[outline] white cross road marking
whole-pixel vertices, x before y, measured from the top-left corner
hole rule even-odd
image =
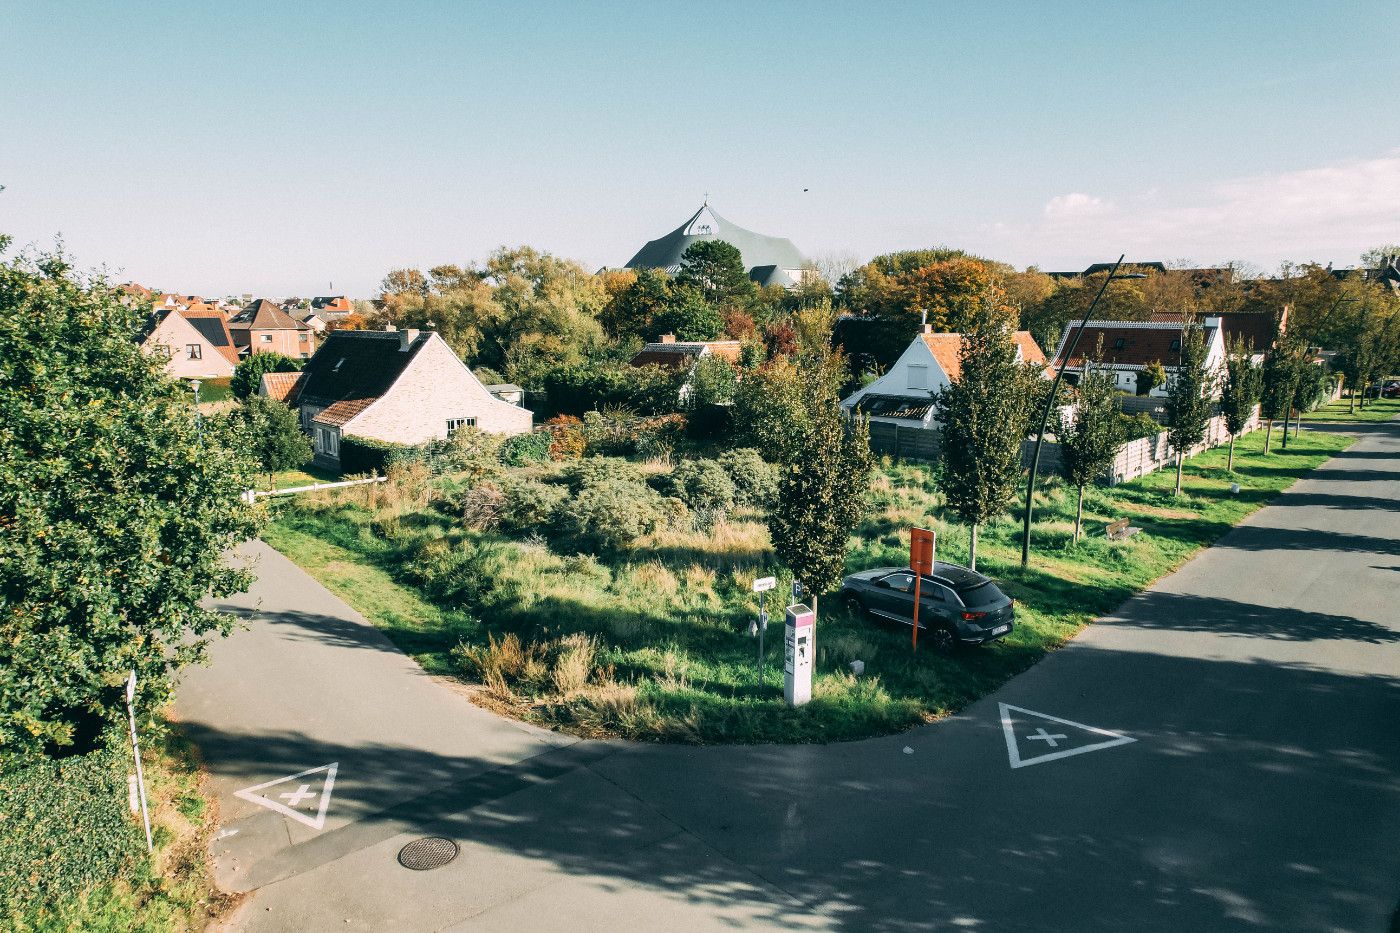
[[[309,769],[233,792],[235,797],[274,811],[317,830],[323,830],[338,769],[338,761],[329,764]],[[298,787],[297,791],[277,794],[278,800],[263,793],[279,785]],[[313,803],[315,814],[295,808],[308,798],[320,798]],[[319,794],[311,792],[317,783],[321,784]],[[313,776],[322,776],[320,782],[314,780],[302,781]],[[281,799],[288,800],[292,806],[282,803]]]
[[[282,798],[288,800],[288,805],[294,808],[299,806],[302,801],[307,798],[313,798],[320,795],[310,792],[310,784],[302,784],[295,793],[286,793],[278,795]]]
[[[1004,703],[998,703],[1010,768],[1015,769],[1124,745],[1137,741],[1132,737],[1116,732]],[[1042,726],[1030,733],[1030,726],[1036,719],[1062,728],[1069,727],[1065,733],[1051,733]],[[1043,746],[1034,747],[1037,753],[1023,757],[1019,742],[1028,746],[1031,740],[1045,742]],[[1076,744],[1086,738],[1091,738],[1090,744]],[[1061,743],[1069,746],[1060,749]]]
[[[1044,741],[1052,748],[1058,747],[1058,739],[1065,739],[1069,737],[1064,734],[1049,734],[1043,727],[1037,729],[1037,734],[1028,736],[1028,740],[1035,740]],[[285,797],[290,795],[281,795]]]

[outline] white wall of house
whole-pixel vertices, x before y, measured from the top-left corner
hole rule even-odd
[[[362,436],[395,443],[416,444],[447,436],[453,426],[473,425],[482,431],[504,434],[526,433],[532,429],[533,415],[529,410],[500,400],[493,396],[459,359],[440,335],[433,333],[398,379],[377,401],[342,426],[341,433],[346,436]]]
[[[172,310],[156,327],[143,343],[146,352],[167,357],[166,372],[173,377],[183,379],[224,378],[231,377],[235,366],[183,316]]]
[[[950,384],[950,380],[920,335],[915,338],[885,374],[841,401],[844,409],[851,410],[867,395],[904,396],[921,399],[931,398]],[[913,426],[917,423],[911,419],[890,419],[876,418],[872,419]],[[935,417],[931,411],[919,424],[924,427],[931,427]]]

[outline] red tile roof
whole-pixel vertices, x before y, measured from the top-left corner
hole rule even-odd
[[[261,394],[293,406],[299,393],[300,386],[305,376],[303,371],[266,373],[261,377],[260,388]]]
[[[223,356],[235,365],[240,361],[238,349],[234,344],[225,317],[215,309],[197,310],[192,308],[177,312],[187,319]]]
[[[960,353],[962,345],[962,335],[957,333],[925,333],[920,335],[938,363],[950,381],[956,381],[960,375]],[[1044,353],[1028,331],[1015,331],[1012,338],[1020,350],[1023,362],[1044,364],[1046,360]]]
[[[630,365],[635,366],[657,365],[674,369],[689,368],[707,347],[710,353],[731,363],[739,363],[742,351],[742,342],[735,340],[730,341],[688,342],[665,342],[649,343],[630,360]]]
[[[245,322],[249,329],[275,329],[310,330],[309,326],[291,316],[283,309],[268,299],[258,299],[242,313],[240,323]]]
[[[1081,367],[1087,355],[1093,356],[1102,339],[1102,360],[1105,364],[1141,367],[1156,362],[1168,367],[1178,365],[1180,341],[1183,328],[1182,324],[1169,322],[1090,322],[1085,328],[1068,363],[1069,367]],[[1061,340],[1061,348],[1078,325],[1073,322],[1067,325]],[[1213,339],[1215,327],[1203,328],[1208,343]],[[1056,366],[1060,358],[1057,349]]]
[[[347,423],[367,408],[377,400],[378,396],[336,402],[321,411],[313,417],[313,422],[332,426],[341,426]]]

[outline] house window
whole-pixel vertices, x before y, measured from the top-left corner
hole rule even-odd
[[[476,417],[470,417],[468,418],[457,418],[447,419],[447,433],[450,438],[457,430],[463,427],[476,427]]]
[[[303,343],[307,342],[309,338],[308,334],[302,331],[299,335],[299,341]]]
[[[186,346],[188,360],[202,360],[202,347],[198,344],[190,344]]]
[[[334,457],[338,457],[338,432],[333,429],[319,426],[316,429],[316,452],[325,454]]]
[[[263,334],[259,336],[262,343],[271,343],[273,338],[271,334]]]
[[[1173,340],[1170,346],[1170,350],[1174,352],[1181,350],[1181,342],[1180,338],[1178,338]]]
[[[305,352],[301,352],[300,354],[300,358],[305,359],[309,359],[309,354]]]
[[[928,388],[928,366],[924,364],[910,364],[907,368],[907,388],[923,390]]]
[[[1125,348],[1126,344],[1126,339],[1119,336],[1114,342],[1113,349],[1117,350],[1121,350]]]

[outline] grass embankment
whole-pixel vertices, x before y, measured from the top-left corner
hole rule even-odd
[[[1208,451],[1186,464],[1184,494],[1173,498],[1170,470],[1112,488],[1091,488],[1086,497],[1086,538],[1072,544],[1073,495],[1055,480],[1038,496],[1032,567],[1019,569],[1019,522],[1011,516],[982,529],[978,564],[1018,600],[1018,629],[1003,642],[942,657],[925,650],[911,654],[907,628],[883,628],[822,600],[813,703],[794,711],[782,704],[781,598],[771,600],[766,675],[760,684],[755,673],[755,642],[745,634],[758,602],[749,589],[754,578],[776,573],[781,595],[789,580],[776,565],[760,515],[740,512],[709,532],[659,532],[625,555],[608,558],[557,553],[542,539],[522,541],[467,530],[426,492],[417,503],[393,503],[394,489],[369,487],[282,504],[265,538],[373,621],[429,671],[485,681],[484,701],[526,719],[586,734],[696,742],[825,741],[891,732],[959,710],[1036,662],[1095,618],[1182,562],[1351,440],[1310,431],[1262,456],[1262,431],[1237,442],[1235,474],[1225,472],[1225,448]],[[939,559],[966,561],[968,532],[945,518],[932,473],[925,466],[884,463],[872,481],[870,514],[853,539],[849,570],[906,563],[909,527],[920,524],[939,530]],[[432,540],[473,553],[481,589],[464,603],[434,602],[406,580],[409,556]],[[1145,532],[1120,543],[1103,539],[1103,523],[1126,515]],[[865,676],[853,678],[847,664],[856,658],[866,662]]]
[[[88,762],[54,763],[56,778],[48,788],[30,788],[28,800],[0,801],[0,810],[12,815],[27,815],[30,825],[44,837],[28,840],[25,856],[31,860],[30,890],[38,899],[28,905],[0,911],[0,928],[21,933],[80,931],[170,933],[201,930],[233,906],[237,898],[217,892],[210,875],[206,851],[217,820],[204,789],[196,749],[173,728],[143,741],[143,761],[155,851],[147,856],[140,819],[127,813],[127,773],[131,766],[129,745],[98,754]],[[83,828],[63,834],[50,831],[69,819]],[[68,768],[76,766],[83,780],[67,781]],[[16,827],[22,839],[27,828]],[[83,876],[101,879],[83,883]]]
[[[1316,410],[1303,414],[1303,420],[1338,422],[1374,422],[1385,421],[1400,415],[1400,399],[1368,399],[1362,409],[1360,398],[1356,400],[1355,411],[1351,411],[1353,401],[1347,397],[1332,402]]]
[[[277,490],[309,485],[319,482],[323,483],[340,481],[343,477],[338,473],[308,463],[297,469],[282,471],[274,473],[271,488],[266,485],[266,474],[259,474],[259,488]]]

